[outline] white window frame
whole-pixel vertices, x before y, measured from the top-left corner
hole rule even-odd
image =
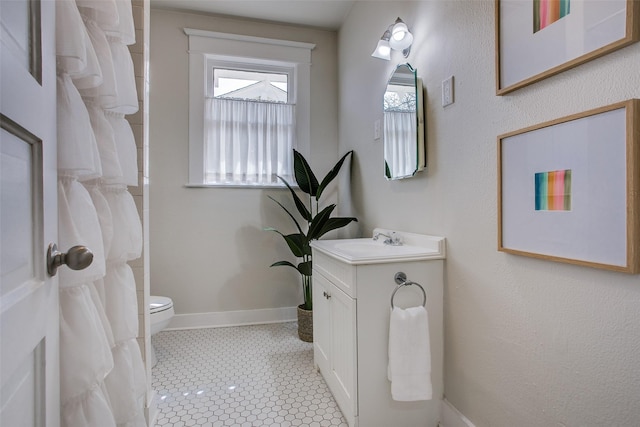
[[[296,105],[296,149],[307,157],[310,152],[310,80],[311,50],[315,48],[315,44],[231,34],[186,28],[184,30],[189,40],[189,166],[188,187],[221,187],[216,184],[205,184],[204,161],[204,108],[208,87],[207,79],[212,71],[212,64],[233,64],[237,66],[244,64],[253,64],[265,68],[274,67],[280,70],[289,68],[294,72],[288,82],[292,91],[288,101]],[[244,185],[224,185],[222,186],[246,187]],[[253,184],[247,187],[256,188]]]

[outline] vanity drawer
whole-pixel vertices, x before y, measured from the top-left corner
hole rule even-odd
[[[349,296],[353,298],[357,298],[356,285],[356,267],[338,260],[317,250],[313,249],[313,269],[317,272],[321,274]]]

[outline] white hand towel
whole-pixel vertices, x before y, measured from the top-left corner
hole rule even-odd
[[[391,390],[392,398],[397,401],[407,401],[430,400],[432,396],[430,343],[428,319],[428,313],[424,307],[420,306],[406,309],[396,307],[392,309],[390,317],[389,340],[389,351],[388,378],[391,382]]]

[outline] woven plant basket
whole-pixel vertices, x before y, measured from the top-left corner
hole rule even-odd
[[[298,327],[298,333],[299,337],[302,341],[309,342],[313,342],[313,311],[304,309],[302,304],[297,307]]]

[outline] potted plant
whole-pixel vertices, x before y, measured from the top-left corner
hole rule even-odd
[[[297,151],[293,149],[294,161],[294,175],[298,188],[308,196],[308,203],[303,202],[289,183],[283,177],[277,176],[288,188],[298,212],[307,223],[305,231],[294,215],[281,203],[272,197],[269,197],[284,210],[292,220],[297,228],[297,232],[285,234],[271,227],[264,229],[280,234],[286,242],[293,255],[301,261],[296,264],[286,260],[273,263],[270,267],[279,266],[288,266],[297,270],[301,274],[304,298],[304,303],[298,306],[298,333],[301,340],[309,342],[313,342],[312,315],[313,304],[312,299],[312,253],[310,245],[312,240],[318,239],[328,232],[345,226],[358,219],[351,217],[330,217],[336,205],[331,204],[320,210],[320,199],[326,188],[337,176],[345,160],[353,151],[347,152],[319,183],[305,158]]]

